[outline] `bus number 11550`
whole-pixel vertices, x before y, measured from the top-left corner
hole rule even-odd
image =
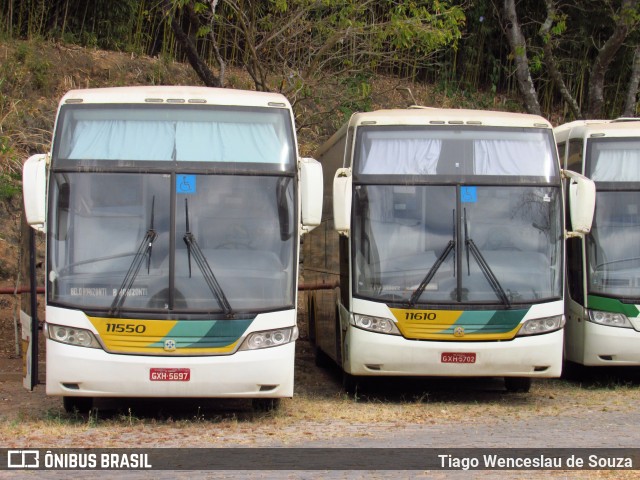
[[[141,324],[135,325],[137,324],[112,323],[106,323],[106,333],[134,333],[141,334],[146,331],[146,326]]]

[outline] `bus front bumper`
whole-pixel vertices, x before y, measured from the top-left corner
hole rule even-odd
[[[509,341],[465,342],[422,341],[408,340],[400,336],[387,335],[370,332],[349,326],[345,348],[345,371],[353,375],[372,376],[506,376],[551,378],[560,376],[562,366],[563,336],[562,330],[542,335],[519,337]],[[464,359],[468,361],[475,357],[474,363],[447,363],[442,359]]]
[[[596,324],[589,321],[584,321],[584,351],[583,364],[587,366],[640,366],[640,333],[632,328],[627,328],[613,327]]]
[[[46,348],[46,391],[47,395],[101,397],[176,397],[229,398],[274,398],[291,397],[293,392],[295,341],[282,346],[248,351],[239,351],[232,355],[214,356],[172,357],[110,354],[101,349],[94,349],[67,345],[47,339]]]

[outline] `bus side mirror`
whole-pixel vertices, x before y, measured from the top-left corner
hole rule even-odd
[[[333,184],[333,201],[334,227],[337,232],[342,235],[348,236],[350,231],[351,208],[352,198],[352,178],[350,168],[341,168],[336,171]]]
[[[46,154],[37,154],[32,156],[24,163],[22,179],[23,187],[23,197],[26,221],[34,229],[41,232],[45,232],[46,198]]]
[[[569,198],[569,207],[572,231],[567,233],[568,237],[582,236],[590,232],[594,215],[596,196],[595,182],[580,174],[569,170],[563,170],[564,177],[568,178]]]
[[[312,158],[299,158],[300,172],[300,187],[302,224],[301,233],[308,233],[321,223],[322,215],[323,191],[323,180],[322,165],[316,160]]]

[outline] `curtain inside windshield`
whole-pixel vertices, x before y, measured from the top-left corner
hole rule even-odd
[[[640,140],[636,139],[610,141],[600,140],[590,140],[590,149],[589,160],[590,178],[595,181],[618,182],[636,182],[640,181]]]
[[[555,298],[561,296],[561,245],[562,233],[559,221],[559,196],[556,188],[544,187],[420,186],[377,185],[355,187],[353,240],[354,248],[355,294],[364,297],[404,303],[465,303],[476,302],[509,305]]]
[[[586,236],[589,276],[589,292],[602,294],[608,296],[632,298],[640,298],[640,241],[640,192],[598,191],[594,221],[590,235]]]
[[[287,125],[287,111],[248,109],[244,111],[227,111],[203,107],[199,109],[185,109],[175,105],[164,109],[152,108],[86,108],[65,110],[62,119],[63,129],[59,140],[58,159],[80,160],[161,161],[239,162],[287,165],[292,163],[290,147],[292,143]]]
[[[49,235],[49,297],[52,302],[72,306],[102,309],[112,312],[122,310],[216,312],[292,307],[294,295],[294,182],[292,177],[262,176],[179,175],[161,174],[57,173],[52,176],[53,183]]]
[[[457,130],[419,127],[360,127],[356,171],[361,174],[420,175],[433,175],[437,174],[458,175],[534,176],[548,178],[558,174],[549,137],[549,131],[535,130],[531,129],[527,131],[462,129]]]

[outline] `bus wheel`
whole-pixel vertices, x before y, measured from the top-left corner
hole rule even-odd
[[[562,371],[561,376],[564,379],[575,381],[581,381],[585,380],[586,376],[586,367],[580,364],[566,360],[563,363],[563,367]]]
[[[72,413],[76,412],[82,414],[89,413],[93,405],[93,398],[89,397],[79,397],[63,396],[63,402],[64,410],[68,413]]]
[[[314,348],[314,361],[316,366],[320,368],[329,368],[332,362],[329,356],[316,345]]]
[[[309,341],[312,345],[315,344],[316,337],[315,320],[315,302],[312,296],[307,302],[307,307],[308,329],[308,337]]]
[[[510,392],[516,393],[518,392],[525,393],[529,392],[531,385],[531,378],[527,377],[505,377],[505,386],[507,391]]]
[[[280,398],[254,398],[252,401],[252,407],[255,412],[271,412],[279,409],[280,403]]]
[[[357,394],[361,386],[359,377],[350,374],[343,371],[342,382],[344,391],[349,395],[353,396]]]

